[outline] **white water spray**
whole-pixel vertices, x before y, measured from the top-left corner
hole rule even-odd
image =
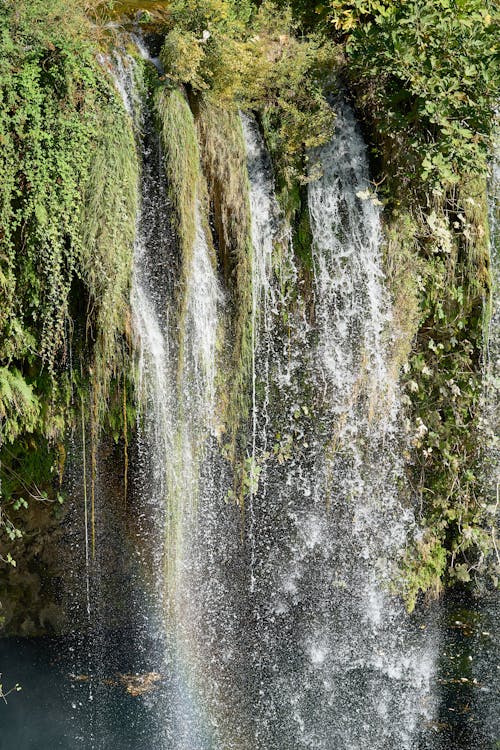
[[[317,750],[373,748],[377,750],[414,749],[425,718],[432,715],[433,644],[409,618],[399,600],[389,594],[389,586],[414,521],[411,509],[402,505],[398,484],[404,482],[398,414],[397,384],[390,384],[385,339],[390,322],[390,307],[381,269],[381,233],[379,208],[368,194],[366,150],[349,109],[339,102],[335,140],[312,156],[321,162],[324,177],[308,186],[313,245],[315,321],[311,322],[304,306],[276,295],[267,325],[272,331],[273,346],[258,353],[256,383],[267,381],[271,390],[266,399],[268,434],[274,443],[266,455],[262,449],[262,432],[257,429],[255,455],[264,457],[266,477],[254,499],[256,533],[253,588],[259,697],[255,702],[256,746],[268,750],[284,747]],[[253,202],[254,249],[265,245],[269,227],[259,219],[266,202]],[[259,424],[262,396],[255,407],[253,424]]]

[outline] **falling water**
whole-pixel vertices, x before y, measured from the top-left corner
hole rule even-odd
[[[387,385],[388,377],[385,347],[382,338],[390,322],[389,301],[383,287],[381,264],[381,231],[379,211],[375,197],[370,195],[364,142],[356,131],[353,115],[345,105],[337,106],[337,127],[334,145],[322,149],[316,156],[323,168],[323,177],[311,183],[309,189],[309,203],[314,242],[314,253],[320,357],[326,381],[342,426],[342,415],[347,415],[368,380],[370,391],[380,392]],[[351,419],[348,429],[357,430]]]
[[[192,639],[200,638],[191,616],[193,577],[192,543],[201,496],[200,473],[209,451],[208,442],[215,425],[215,357],[223,295],[217,278],[215,254],[208,239],[209,231],[199,200],[195,205],[195,234],[193,246],[184,259],[180,259],[172,230],[171,213],[162,152],[147,103],[138,101],[134,79],[134,62],[130,59],[116,67],[116,76],[129,114],[139,113],[140,146],[142,151],[141,206],[138,218],[131,295],[132,318],[138,356],[138,380],[140,407],[137,438],[139,465],[135,480],[135,495],[140,498],[141,519],[138,530],[142,538],[138,546],[152,578],[152,596],[148,604],[140,603],[138,607],[144,615],[143,629],[156,655],[156,668],[168,682],[165,700],[159,702],[156,714],[158,743],[162,747],[194,750],[205,746],[202,712],[197,708],[196,645]],[[140,39],[137,45],[142,56],[151,60]],[[181,262],[185,284],[179,282]]]
[[[202,432],[213,425],[215,403],[216,347],[219,322],[219,310],[224,298],[216,275],[214,251],[210,252],[206,232],[203,226],[200,205],[197,201],[195,211],[195,238],[186,292],[186,315],[183,332],[184,348],[183,378],[184,400],[189,401],[194,398],[197,402],[190,405]]]
[[[179,300],[180,262],[170,224],[163,158],[148,109],[135,95],[132,61],[115,69],[129,114],[140,119],[142,160],[141,207],[138,219],[131,301],[137,349],[141,409],[138,434],[139,469],[134,493],[141,497],[140,551],[153,575],[150,602],[142,606],[144,631],[153,642],[159,669],[169,677],[168,700],[159,703],[158,745],[169,749],[328,750],[416,748],[424,719],[432,716],[433,645],[422,646],[422,632],[389,590],[414,520],[411,508],[403,506],[399,486],[404,483],[397,383],[390,383],[387,349],[391,317],[381,266],[380,210],[368,191],[366,152],[350,110],[339,102],[335,140],[312,156],[322,165],[323,177],[309,186],[313,284],[304,284],[293,258],[293,245],[281,227],[270,164],[255,122],[241,118],[247,148],[253,253],[252,296],[253,349],[251,418],[248,453],[252,477],[242,546],[238,510],[225,500],[232,480],[216,442],[217,341],[224,304],[201,202],[195,205],[195,238]]]
[[[247,165],[249,180],[249,197],[251,217],[251,233],[253,249],[252,265],[252,430],[250,463],[251,481],[250,497],[248,502],[250,519],[249,537],[251,550],[250,571],[250,589],[253,593],[255,582],[255,520],[254,497],[257,483],[265,478],[257,475],[259,463],[257,452],[257,433],[262,452],[267,451],[267,410],[269,398],[269,368],[272,343],[272,328],[270,312],[277,298],[272,283],[273,250],[277,234],[278,207],[274,195],[270,163],[256,122],[247,115],[242,114],[241,118],[247,153]],[[265,385],[265,400],[260,406],[261,414],[259,419],[257,396],[257,366],[261,368],[260,376]],[[267,356],[260,356],[257,363],[257,357],[264,350]]]
[[[252,270],[252,315],[255,326],[254,336],[259,330],[267,331],[269,327],[269,309],[273,299],[271,280],[272,276],[274,244],[277,236],[278,208],[274,195],[270,160],[266,153],[263,141],[256,122],[248,115],[242,114],[241,118],[247,153],[247,165],[250,187],[249,194],[251,217],[251,229],[253,249]]]
[[[403,477],[398,419],[397,385],[389,382],[386,343],[390,321],[390,304],[384,289],[380,252],[381,234],[379,209],[368,194],[366,151],[350,110],[339,103],[335,140],[313,156],[322,163],[323,177],[309,186],[309,202],[313,240],[315,320],[311,322],[300,302],[274,298],[272,361],[261,367],[265,352],[257,350],[259,392],[266,393],[266,379],[272,390],[265,398],[271,451],[263,451],[258,430],[256,455],[262,457],[266,479],[255,494],[255,571],[251,593],[255,622],[255,655],[253,665],[260,686],[254,703],[256,746],[262,748],[415,748],[424,718],[432,716],[433,645],[427,634],[428,646],[424,648],[422,630],[407,616],[400,601],[388,591],[414,522],[411,508],[402,507],[399,490]],[[254,249],[265,245],[266,237],[254,238]],[[262,222],[253,221],[254,235]]]
[[[403,439],[396,383],[391,382],[388,364],[387,338],[391,323],[390,304],[384,288],[381,267],[381,237],[380,210],[369,189],[366,150],[351,111],[341,102],[337,104],[336,140],[316,155],[324,171],[323,177],[309,186],[309,202],[314,245],[318,331],[319,374],[325,385],[327,418],[331,418],[331,437],[322,469],[327,476],[327,502],[333,519],[326,544],[332,554],[341,596],[326,595],[325,618],[311,644],[312,663],[331,663],[337,685],[359,713],[349,716],[340,735],[347,748],[369,743],[372,748],[415,747],[423,716],[431,717],[430,681],[433,673],[433,649],[430,640],[425,648],[399,601],[389,595],[391,579],[414,524],[412,510],[401,503],[401,487],[404,483],[401,449]],[[323,629],[328,622],[336,631],[333,643]],[[359,717],[371,715],[369,723]]]
[[[131,56],[116,54],[114,62],[114,77],[127,111],[132,118],[137,132],[142,134],[138,145],[141,159],[140,204],[136,225],[131,295],[132,320],[137,354],[137,385],[139,396],[139,407],[137,448],[139,468],[135,477],[135,493],[142,496],[137,533],[150,543],[143,544],[151,558],[151,563],[156,569],[163,570],[163,546],[157,542],[163,538],[167,486],[167,459],[172,452],[174,439],[172,350],[174,346],[169,329],[171,292],[175,282],[173,277],[177,264],[172,248],[175,247],[170,226],[169,206],[162,154],[150,113],[138,94],[135,82],[137,71],[135,60]],[[150,607],[144,614],[146,631],[151,630],[150,617],[155,621],[151,635],[161,636],[164,587],[158,578]]]
[[[413,521],[411,509],[401,506],[397,483],[402,474],[400,443],[403,437],[398,422],[397,384],[390,381],[386,340],[391,322],[390,303],[384,288],[381,266],[381,227],[379,206],[369,192],[368,171],[365,146],[357,129],[352,112],[340,101],[337,106],[337,124],[335,141],[314,155],[323,168],[323,177],[309,185],[309,205],[313,238],[313,251],[316,281],[317,361],[318,379],[323,383],[326,413],[328,419],[325,470],[330,490],[326,501],[338,515],[337,522],[346,521],[344,545],[352,544],[351,554],[354,559],[365,559],[367,564],[356,584],[355,597],[360,597],[359,606],[374,625],[378,625],[387,602],[377,581],[390,579],[390,564],[397,561],[405,544],[407,532]]]
[[[406,442],[399,389],[390,360],[393,315],[383,273],[381,207],[370,187],[366,148],[350,108],[340,99],[335,102],[336,132],[331,142],[310,154],[313,178],[306,189],[311,235],[310,258],[296,258],[291,235],[276,200],[271,162],[255,119],[240,116],[247,154],[252,250],[252,323],[251,408],[239,458],[249,478],[244,487],[244,512],[232,501],[237,468],[228,461],[218,420],[226,384],[231,299],[220,282],[200,161],[192,247],[183,249],[175,232],[164,157],[152,107],[137,82],[142,66],[123,50],[102,63],[109,67],[135,130],[141,170],[130,302],[132,317],[138,411],[130,497],[121,522],[113,518],[116,507],[103,501],[117,489],[105,488],[106,458],[98,457],[96,492],[103,500],[97,514],[97,551],[93,559],[87,498],[83,509],[85,558],[74,577],[85,574],[85,604],[90,634],[83,666],[75,659],[76,682],[81,676],[88,699],[71,702],[82,728],[75,743],[93,750],[107,745],[106,723],[117,724],[108,705],[109,676],[103,672],[115,646],[107,645],[109,622],[120,631],[115,642],[134,654],[142,671],[158,678],[157,689],[140,698],[142,728],[132,727],[138,746],[178,750],[409,750],[430,747],[429,732],[435,715],[436,636],[431,612],[409,615],[395,592],[407,542],[418,530],[403,460]],[[490,644],[499,606],[486,594],[479,605],[481,626],[467,645],[477,686],[474,709],[484,725],[476,735],[492,745],[499,735],[492,694],[498,682]],[[491,242],[496,294],[491,319],[486,374],[486,419],[493,438],[498,429],[498,378],[500,370],[498,216],[495,200],[500,178],[496,162],[492,185]],[[491,515],[499,513],[498,443],[487,453],[491,475]],[[107,617],[117,598],[117,588],[130,609],[119,623]],[[161,66],[138,37],[131,37],[139,55],[161,74]],[[121,556],[128,559],[116,573],[119,584],[106,582],[107,573]],[[110,538],[115,546],[121,534],[123,549],[104,547]],[[90,441],[84,430],[75,454]],[[103,533],[115,523],[128,528]]]

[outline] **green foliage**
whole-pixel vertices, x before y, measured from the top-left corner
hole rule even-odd
[[[131,244],[135,219],[135,179],[133,139],[115,92],[95,60],[92,46],[78,38],[78,25],[84,21],[75,12],[74,27],[68,28],[67,15],[59,27],[56,23],[64,11],[62,4],[54,0],[51,4],[34,3],[3,18],[2,57],[0,72],[3,96],[0,117],[3,183],[0,209],[4,231],[1,241],[1,305],[0,326],[3,333],[0,360],[26,357],[32,362],[43,361],[52,374],[68,357],[66,326],[69,318],[70,291],[76,280],[84,282],[90,307],[101,306],[104,288],[115,295],[117,317],[122,314],[130,272]],[[102,235],[114,219],[114,250],[121,244],[121,252],[109,253],[109,238]],[[91,194],[95,203],[85,212],[86,200]],[[115,128],[120,116],[124,119],[121,128]],[[117,183],[125,185],[125,194],[118,190]]]
[[[189,85],[196,92],[205,92],[206,97],[218,106],[255,110],[260,113],[278,169],[291,181],[304,174],[303,161],[305,150],[325,142],[332,133],[333,115],[324,96],[325,83],[330,77],[336,57],[334,46],[314,34],[308,39],[296,37],[290,12],[279,12],[274,4],[264,1],[257,10],[252,11],[250,3],[238,3],[221,0],[182,2],[178,0],[170,6],[170,26],[162,53],[162,61],[168,76],[177,83]]]
[[[306,28],[320,28],[342,46],[345,57],[344,74],[372,144],[372,164],[380,181],[379,194],[386,204],[386,272],[396,311],[392,353],[395,371],[403,367],[409,416],[412,425],[411,482],[420,495],[424,535],[408,552],[405,571],[407,603],[413,607],[418,590],[438,593],[444,582],[463,581],[483,570],[492,544],[479,475],[484,304],[490,293],[485,201],[485,179],[491,146],[499,79],[497,60],[498,6],[478,0],[396,0],[331,0],[316,6],[314,15],[307,3],[297,0],[292,6]]]
[[[421,298],[426,268],[424,259],[419,256],[418,236],[419,232],[419,224],[409,211],[394,210],[385,225],[384,266],[388,288],[392,296],[394,318],[391,340],[391,367],[393,371],[394,381],[398,379],[401,369],[408,361],[419,327],[422,322]]]
[[[294,242],[306,291],[311,269],[311,237],[303,184],[316,176],[307,172],[307,151],[331,137],[334,122],[324,91],[335,85],[341,67],[375,148],[373,166],[385,179],[379,194],[387,201],[386,271],[398,318],[393,350],[394,370],[403,368],[412,442],[412,483],[421,496],[423,534],[408,553],[405,565],[405,596],[411,609],[420,590],[438,593],[444,579],[466,582],[482,566],[491,546],[478,476],[483,304],[490,290],[483,182],[498,89],[497,10],[492,0],[331,0],[316,5],[300,0],[291,3],[302,29],[284,3],[225,0],[176,0],[151,4],[142,19],[166,35],[161,55],[167,83],[143,66],[144,78],[155,77],[155,99],[182,258],[182,282],[186,283],[194,240],[197,201],[206,224],[209,211],[229,297],[230,336],[225,342],[232,379],[221,421],[228,423],[230,451],[243,494],[255,492],[259,468],[234,447],[239,421],[247,416],[246,388],[251,360],[251,249],[244,146],[236,110],[256,111],[273,158],[283,212],[294,228]],[[96,57],[95,30],[84,12],[97,18],[115,4],[93,0],[7,0],[0,5],[0,377],[1,481],[0,528],[8,539],[18,538],[17,516],[31,500],[45,502],[56,495],[66,457],[61,439],[81,408],[91,419],[92,473],[99,426],[103,421],[116,439],[133,424],[132,377],[128,355],[129,321],[128,298],[137,201],[138,166],[132,130],[118,94]],[[287,459],[290,446],[286,435],[273,448],[278,463]],[[120,2],[115,12],[137,10],[138,2]]]
[[[11,443],[22,431],[33,432],[37,425],[40,412],[40,406],[38,398],[33,392],[32,386],[28,384],[17,369],[12,368],[0,367],[0,427],[3,440]]]
[[[229,0],[172,0],[168,5],[171,24],[182,29],[189,29],[199,36],[206,30],[211,34],[224,33],[232,34],[237,27],[244,28],[250,19],[253,11],[254,3],[249,0],[243,0],[236,2]]]
[[[412,608],[419,590],[439,593],[444,581],[467,580],[472,570],[483,572],[491,541],[479,474],[480,416],[482,388],[483,310],[489,291],[488,251],[486,225],[485,180],[467,179],[443,198],[435,198],[427,214],[412,217],[410,213],[395,212],[388,233],[387,249],[389,277],[394,295],[396,319],[402,334],[396,360],[399,367],[403,364],[406,398],[411,418],[412,485],[420,495],[421,519],[425,534],[409,551],[405,565],[407,604]]]
[[[436,597],[441,593],[443,586],[442,582],[446,571],[447,563],[447,552],[439,538],[435,536],[431,532],[427,532],[422,538],[418,540],[406,557],[403,568],[403,587],[406,605],[409,612],[412,612],[415,607],[418,594],[422,591]]]
[[[500,80],[498,62],[498,6],[489,0],[330,0],[325,9],[332,31],[345,46],[348,77],[356,86],[360,104],[371,114],[377,130],[392,142],[393,158],[387,166],[397,168],[399,179],[417,183],[421,181],[436,186],[454,184],[466,173],[484,171],[491,148],[492,115],[497,99]]]
[[[173,203],[176,217],[176,228],[180,243],[183,262],[184,284],[187,280],[186,276],[190,270],[190,261],[196,233],[195,217],[197,200],[202,200],[200,180],[200,156],[194,121],[188,102],[180,91],[167,88],[159,88],[156,94],[156,107],[158,114],[163,146],[165,153],[165,163],[169,187],[170,197]]]
[[[204,169],[207,179],[211,210],[214,219],[216,240],[224,278],[230,293],[230,325],[231,335],[226,337],[226,360],[230,373],[231,388],[223,382],[218,386],[227,436],[231,444],[233,454],[237,447],[235,443],[239,426],[245,423],[249,408],[249,381],[252,358],[252,268],[253,248],[251,238],[251,221],[248,191],[246,151],[240,119],[236,111],[214,106],[202,96],[196,104],[197,120]],[[221,372],[221,380],[227,378],[227,372]]]
[[[104,416],[110,380],[117,374],[127,356],[128,296],[137,201],[138,168],[133,133],[118,93],[96,56],[94,29],[82,11],[97,8],[97,3],[31,0],[13,3],[9,0],[0,7],[0,227],[0,454],[2,511],[28,495],[41,500],[49,498],[61,469],[59,441],[75,420],[74,395],[81,389],[92,418],[93,437],[97,437],[98,423]]]
[[[179,84],[185,83],[191,85],[194,89],[199,91],[208,88],[208,84],[203,79],[200,74],[200,67],[205,55],[202,44],[192,31],[184,31],[176,27],[167,35],[162,51],[162,62],[171,79]]]

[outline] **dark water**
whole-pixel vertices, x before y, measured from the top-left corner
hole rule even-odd
[[[180,746],[185,750],[210,747],[210,741],[193,728],[189,694],[185,694],[179,705],[179,681],[177,676],[175,689],[168,675],[160,675],[152,680],[151,689],[140,695],[131,695],[126,687],[141,685],[145,677],[155,672],[155,644],[146,644],[126,630],[98,634],[89,639],[0,639],[0,669],[5,693],[18,682],[23,690],[9,694],[6,704],[0,701],[0,750],[74,750],[160,750]],[[497,655],[498,609],[495,597],[476,604],[468,597],[450,595],[442,604],[441,664],[436,688],[440,695],[440,712],[426,742],[417,750],[496,750],[500,749],[499,670]],[[169,723],[186,726],[182,738],[164,730]],[[140,675],[135,682],[129,675]],[[332,745],[331,750],[346,750]]]
[[[500,668],[498,647],[500,632],[500,611],[498,595],[492,592],[477,600],[466,591],[450,590],[441,605],[442,614],[441,629],[442,633],[437,687],[440,708],[436,723],[436,743],[432,746],[438,750],[500,750]]]
[[[7,703],[0,705],[0,750],[48,750],[54,748],[71,750],[75,748],[121,750],[149,749],[155,747],[156,726],[154,705],[156,697],[165,687],[165,680],[157,689],[142,697],[130,695],[118,675],[138,672],[144,674],[148,665],[128,645],[128,638],[119,639],[116,634],[98,639],[97,658],[90,642],[74,642],[64,639],[0,639],[0,664],[4,693],[17,682],[23,689],[8,696]]]

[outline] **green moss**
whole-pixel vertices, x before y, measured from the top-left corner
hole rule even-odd
[[[418,541],[407,556],[403,568],[404,581],[403,588],[406,605],[409,612],[413,612],[419,592],[425,592],[430,596],[434,598],[440,594],[443,588],[443,580],[447,566],[447,552],[440,539],[436,537],[431,533],[427,533],[423,539]]]
[[[129,299],[138,197],[138,165],[131,128],[125,123],[118,129],[115,124],[122,111],[118,108],[103,113],[101,135],[92,164],[84,200],[81,272],[88,290],[93,310],[91,321],[94,329],[94,365],[93,380],[98,390],[100,409],[105,408],[110,377],[121,375],[122,368],[130,366],[123,343],[123,337],[130,338]]]
[[[426,214],[402,207],[393,212],[387,227],[386,270],[393,294],[396,326],[395,366],[402,369],[411,422],[411,483],[420,497],[423,538],[409,550],[405,567],[408,605],[413,607],[418,590],[438,593],[444,583],[468,580],[469,570],[481,570],[491,544],[479,477],[484,305],[489,296],[490,280],[487,237],[485,180],[479,177],[463,179],[446,193],[435,195]]]
[[[178,383],[180,388],[182,380],[184,362],[185,330],[184,322],[188,301],[186,292],[191,272],[193,253],[197,229],[196,224],[197,215],[202,223],[207,241],[210,245],[210,233],[208,221],[208,201],[206,184],[201,170],[200,153],[195,122],[188,101],[180,90],[165,87],[157,88],[155,100],[165,158],[165,163],[169,194],[174,210],[175,231],[180,245],[181,267],[181,277],[177,297],[177,309],[180,335],[178,363]]]
[[[60,472],[57,445],[77,420],[76,394],[81,391],[96,443],[100,424],[104,418],[111,381],[128,368],[128,299],[137,204],[138,163],[132,130],[119,95],[104,68],[98,63],[92,25],[83,14],[80,3],[34,1],[4,4],[0,10],[0,84],[3,90],[0,105],[0,167],[3,177],[0,193],[0,366],[2,374],[2,406],[3,436],[15,441],[9,448],[4,444],[0,454],[3,503],[16,502],[34,482],[51,490]],[[46,439],[55,466],[45,463],[42,471],[30,475],[32,460]]]
[[[313,270],[312,235],[309,213],[307,206],[307,202],[302,204],[302,209],[299,215],[295,236],[294,248],[297,255],[301,262],[302,267],[309,273],[312,274]]]
[[[483,299],[491,287],[489,248],[488,209],[486,175],[468,175],[462,179],[457,188],[453,216],[453,223],[456,228],[461,252],[464,256],[465,274],[469,298]]]
[[[245,145],[240,118],[234,110],[216,107],[204,98],[192,102],[196,113],[204,169],[207,179],[211,210],[215,227],[215,239],[226,286],[231,296],[230,327],[226,342],[231,352],[226,356],[230,373],[231,388],[228,392],[226,387],[220,382],[219,392],[223,408],[222,419],[226,424],[227,436],[234,455],[239,427],[246,424],[249,407],[249,381],[252,359],[252,258],[253,254]]]
[[[195,212],[196,202],[199,191],[200,169],[200,157],[193,117],[186,98],[178,89],[162,88],[157,91],[155,103],[159,118],[170,197],[173,202],[176,216],[176,228],[185,260],[183,268],[187,269],[187,261],[191,255],[196,233],[195,220]]]
[[[392,329],[389,335],[391,368],[394,380],[398,380],[401,370],[409,359],[421,321],[421,292],[425,277],[425,263],[418,253],[418,223],[409,211],[395,210],[386,221],[384,227],[383,262],[387,285],[392,299],[393,318],[391,322]]]

